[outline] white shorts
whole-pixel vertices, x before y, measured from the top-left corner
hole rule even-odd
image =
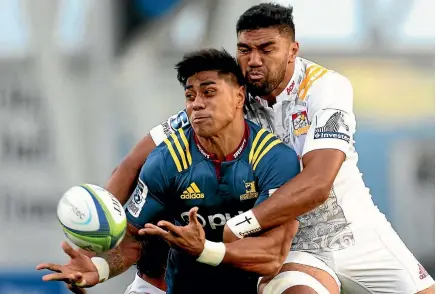
[[[133,282],[129,285],[124,293],[125,294],[165,294],[165,292],[147,282],[140,277],[137,273]]]
[[[285,263],[293,262],[310,266],[321,269],[331,274],[342,288],[343,293],[363,294],[374,293],[398,293],[411,294],[416,293],[434,285],[434,281],[408,249],[387,221],[376,227],[368,227],[356,229],[351,228],[354,236],[355,244],[345,249],[328,252],[311,252],[291,251]],[[321,263],[314,261],[314,256],[318,259]]]

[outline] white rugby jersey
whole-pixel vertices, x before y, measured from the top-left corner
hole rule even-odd
[[[124,293],[125,294],[165,294],[166,292],[161,290],[144,280],[139,276],[139,273],[137,273],[134,280],[127,288]]]
[[[277,98],[277,102],[272,107],[268,107],[268,103],[260,98],[248,97],[246,105],[246,117],[277,135],[281,140],[296,151],[300,159],[308,152],[319,149],[336,149],[345,153],[346,158],[335,180],[327,201],[317,208],[299,217],[300,224],[298,233],[293,240],[293,249],[308,251],[331,251],[343,249],[350,245],[354,244],[353,228],[369,225],[384,217],[375,206],[368,189],[363,182],[361,174],[357,166],[358,156],[355,150],[353,136],[356,129],[356,123],[353,111],[353,89],[348,79],[337,73],[307,60],[298,57],[295,66],[295,72],[287,87]],[[156,145],[160,144],[171,132],[189,123],[187,114],[183,110],[149,131]]]

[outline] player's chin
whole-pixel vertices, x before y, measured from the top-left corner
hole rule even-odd
[[[206,125],[193,125],[193,128],[196,135],[205,138],[212,137],[213,135],[213,133],[212,128]]]

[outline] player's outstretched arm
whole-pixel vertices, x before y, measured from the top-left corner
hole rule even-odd
[[[103,258],[107,263],[109,268],[108,279],[116,276],[124,272],[132,266],[136,262],[139,260],[142,243],[138,241],[134,238],[134,235],[137,235],[138,230],[130,224],[128,224],[128,232],[119,246],[107,252],[96,255],[100,258]]]
[[[119,246],[99,256],[92,259],[72,247],[66,242],[62,242],[62,248],[66,254],[70,257],[69,263],[62,265],[50,263],[45,263],[37,265],[37,270],[47,269],[57,273],[48,274],[42,277],[44,281],[62,281],[80,287],[91,287],[125,271],[139,259],[141,247],[141,243],[137,241],[128,233]]]

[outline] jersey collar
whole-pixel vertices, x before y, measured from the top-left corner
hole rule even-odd
[[[245,129],[243,138],[237,148],[231,153],[225,156],[225,157],[223,161],[229,161],[233,160],[237,158],[242,154],[248,143],[249,135],[250,131],[247,122],[245,122]],[[208,159],[216,161],[218,161],[218,158],[216,154],[210,153],[201,145],[195,133],[194,134],[194,139],[198,149],[202,155]]]

